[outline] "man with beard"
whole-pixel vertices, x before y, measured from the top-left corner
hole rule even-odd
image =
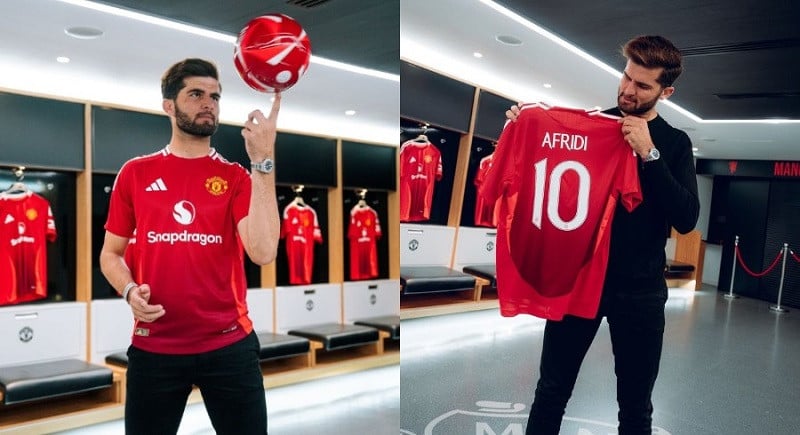
[[[619,426],[619,434],[651,434],[653,408],[651,397],[659,368],[665,322],[664,306],[668,296],[664,275],[666,259],[664,247],[672,226],[682,234],[691,231],[696,224],[699,213],[696,176],[690,139],[684,132],[670,126],[656,111],[657,100],[669,98],[675,90],[672,85],[682,71],[680,52],[671,42],[661,36],[641,36],[628,41],[622,49],[627,61],[617,93],[617,107],[605,112],[622,117],[619,122],[625,140],[639,158],[638,170],[643,200],[632,212],[617,204],[613,219],[607,268],[597,317],[588,319],[567,315],[560,321],[548,320],[545,327],[540,365],[540,375],[527,426],[527,434],[557,434],[582,362],[603,318],[607,319],[615,361]],[[506,114],[513,122],[519,114],[519,107],[513,106]]]
[[[244,252],[259,266],[275,260],[279,235],[279,219],[273,169],[274,148],[280,97],[277,93],[268,117],[257,109],[249,114],[242,130],[246,151],[252,163],[252,174],[236,163],[228,162],[211,147],[211,137],[217,130],[221,92],[216,66],[202,59],[186,59],[170,67],[162,78],[163,109],[171,120],[172,132],[169,144],[156,153],[131,159],[123,165],[114,183],[100,262],[105,277],[130,305],[135,321],[128,358],[125,416],[126,434],[176,434],[192,387],[199,387],[212,424],[218,434],[267,434],[267,420],[263,379],[259,365],[259,345],[245,302]],[[136,237],[136,265],[129,268],[123,259],[129,238]]]

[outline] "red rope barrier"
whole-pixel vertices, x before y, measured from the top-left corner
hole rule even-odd
[[[764,271],[760,273],[752,272],[745,264],[742,258],[740,250],[738,246],[734,249],[736,250],[736,254],[740,264],[745,271],[749,274],[755,277],[760,277],[764,276],[770,272],[777,264],[781,258],[783,254],[783,250],[779,251],[778,255],[770,266]]]
[[[794,253],[795,252],[790,250],[792,256],[796,262],[800,263],[800,257],[799,257]]]

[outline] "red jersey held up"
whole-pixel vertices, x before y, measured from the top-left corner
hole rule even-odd
[[[158,152],[129,160],[123,165],[114,183],[105,229],[111,233],[128,239],[135,237],[135,244],[128,244],[128,261],[135,260],[132,266],[138,283],[151,285],[150,304],[163,304],[166,314],[152,323],[136,321],[131,344],[146,351],[170,354],[200,353],[220,348],[240,340],[252,331],[252,322],[248,315],[244,266],[244,251],[237,232],[237,225],[248,213],[251,190],[251,178],[240,164],[228,162],[213,149],[204,157],[189,159],[176,156],[166,147]]]
[[[642,201],[637,169],[637,159],[623,137],[618,118],[602,113],[532,104],[523,106],[517,120],[506,124],[495,153],[494,166],[484,183],[481,193],[488,202],[500,198],[496,262],[501,316],[513,316],[523,313],[559,321],[566,314],[593,319],[597,314],[605,276],[613,214],[619,200],[630,212]]]
[[[45,298],[47,294],[47,241],[54,241],[56,237],[56,229],[50,205],[45,198],[31,191],[26,191],[19,193],[0,193],[0,305],[15,304]]]
[[[309,206],[293,202],[284,208],[282,225],[280,237],[285,239],[285,244],[289,268],[289,283],[303,285],[312,283],[312,277],[314,258],[314,242],[322,243],[322,236],[315,210]]]
[[[376,241],[382,234],[377,212],[367,205],[361,206],[357,205],[351,209],[348,236],[350,243],[350,280],[359,280],[375,278],[379,275],[378,266]]]
[[[442,178],[442,164],[440,151],[428,141],[420,142],[409,140],[402,144],[400,150],[400,222],[427,221],[430,217],[435,182]]]

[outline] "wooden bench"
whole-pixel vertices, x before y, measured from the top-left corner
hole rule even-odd
[[[353,348],[361,353],[378,355],[383,353],[383,347],[378,329],[368,326],[333,323],[297,327],[289,330],[288,334],[308,339],[311,343],[313,365],[317,364],[322,353],[328,353],[333,355],[336,351]]]

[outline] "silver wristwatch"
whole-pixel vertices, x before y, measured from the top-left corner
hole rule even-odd
[[[251,169],[267,174],[273,173],[274,167],[274,162],[271,158],[267,158],[261,162],[251,162]]]
[[[660,152],[654,147],[649,151],[648,155],[643,158],[643,162],[651,162],[659,159],[660,157]]]

